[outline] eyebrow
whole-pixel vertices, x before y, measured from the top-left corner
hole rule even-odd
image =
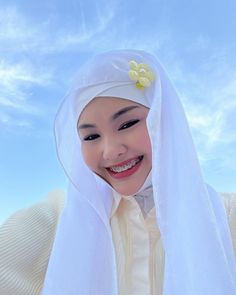
[[[136,108],[140,108],[137,106],[133,106],[135,105],[131,106],[130,106],[123,108],[114,114],[112,115],[111,119],[112,121],[116,119],[122,115]]]
[[[139,108],[139,106],[136,106],[132,105],[134,106],[129,106],[121,109],[111,116],[111,121],[114,121],[115,120],[122,115],[134,109]],[[96,125],[88,123],[84,123],[86,124],[82,124],[78,126],[79,131],[80,130],[83,129],[92,128],[96,128]]]

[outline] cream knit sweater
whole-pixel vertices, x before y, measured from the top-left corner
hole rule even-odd
[[[29,208],[20,210],[13,215],[4,223],[0,229],[0,295],[39,295],[42,288],[49,258],[59,218],[62,210],[65,205],[65,196],[63,192],[59,191],[54,191],[43,201]],[[222,194],[228,218],[235,251],[236,254],[236,194]]]

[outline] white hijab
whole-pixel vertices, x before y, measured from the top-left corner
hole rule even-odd
[[[132,95],[124,91],[123,98],[127,98],[146,105],[150,108],[147,120],[147,124],[152,146],[152,181],[154,198],[157,215],[157,223],[160,230],[165,253],[164,287],[163,295],[236,295],[236,265],[225,211],[218,195],[213,189],[204,183],[195,150],[183,110],[176,92],[163,69],[154,56],[142,51],[132,50],[119,50],[98,55],[88,62],[81,68],[75,86],[65,98],[57,115],[55,127],[58,156],[70,180],[67,205],[61,217],[50,259],[42,295],[118,295],[115,253],[109,221],[113,202],[112,190],[110,186],[88,169],[82,157],[76,125],[78,117],[87,103],[104,92],[115,87],[124,88],[128,85],[133,88],[134,92],[143,94]],[[149,65],[155,75],[155,80],[144,90],[138,89],[128,75],[130,60]]]

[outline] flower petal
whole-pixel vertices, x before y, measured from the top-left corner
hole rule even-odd
[[[136,61],[132,60],[129,62],[130,69],[132,70],[136,70],[137,72],[138,68],[138,65]]]
[[[131,60],[129,63],[130,69],[128,73],[130,79],[136,82],[136,84],[137,88],[142,89],[143,89],[150,86],[152,81],[155,79],[155,75],[154,74],[150,69],[148,65],[144,63],[138,63],[134,60]]]
[[[145,77],[140,77],[142,78],[138,78],[140,79],[138,80],[140,84],[144,87],[149,87],[151,83],[152,82],[148,81],[150,80]]]
[[[149,71],[149,66],[148,65],[144,63],[139,63],[141,64],[138,64],[139,69],[146,69],[144,70]]]
[[[139,75],[137,71],[133,70],[130,70],[128,73],[129,76],[131,80],[136,81],[139,79]]]

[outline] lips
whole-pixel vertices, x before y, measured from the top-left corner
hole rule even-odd
[[[136,172],[141,164],[142,161],[144,156],[143,155],[132,159],[130,159],[128,160],[118,164],[117,165],[106,168],[108,172],[112,177],[117,178],[121,178],[129,176]]]

